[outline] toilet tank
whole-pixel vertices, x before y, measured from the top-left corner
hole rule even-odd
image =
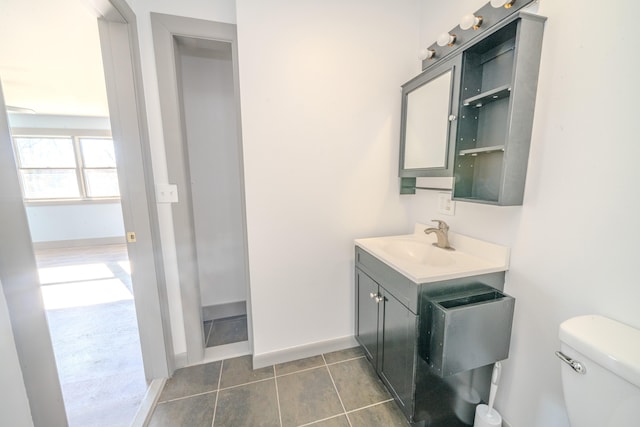
[[[602,316],[588,315],[569,319],[560,325],[559,335],[561,342],[561,354],[581,364],[583,373],[576,372],[568,363],[561,363],[561,374],[566,405],[572,427],[609,427],[640,426],[640,330]]]

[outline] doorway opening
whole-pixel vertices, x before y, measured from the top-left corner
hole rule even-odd
[[[183,310],[186,346],[185,364],[194,364],[252,354],[252,340],[243,167],[236,27],[230,24],[152,13],[151,18],[159,86],[169,181],[177,186],[179,202],[172,209]]]
[[[6,5],[1,32],[9,42],[0,49],[0,73],[6,90],[12,140],[7,144],[19,178],[22,196],[30,234],[24,233],[25,246],[33,247],[40,275],[40,288],[34,283],[36,294],[41,293],[44,307],[28,307],[45,315],[49,328],[47,337],[29,336],[25,340],[51,340],[62,398],[69,425],[129,426],[148,389],[142,355],[124,227],[113,141],[111,134],[97,17],[81,2],[70,0],[54,3],[39,1],[34,4],[11,0]],[[42,389],[45,378],[40,378],[41,383],[34,386]]]
[[[14,108],[5,108],[4,97],[0,89],[0,107],[1,111],[37,112],[44,128],[51,128],[49,119],[68,115],[110,118],[118,164],[117,174],[121,185],[121,213],[126,229],[135,243],[127,245],[128,257],[134,267],[131,272],[145,376],[150,383],[145,399],[133,421],[134,425],[144,424],[149,402],[159,394],[165,379],[174,371],[173,349],[159,233],[159,224],[150,163],[150,150],[141,80],[139,49],[135,14],[124,0],[50,2],[39,0],[36,4],[10,0],[6,5],[0,32],[8,42],[0,47],[0,74],[7,90],[7,99]],[[0,275],[32,417],[35,425],[66,425],[66,416],[39,282],[31,237],[18,176],[15,154],[6,113],[0,117],[0,142],[2,179],[0,213],[4,226],[0,247]],[[85,77],[92,76],[90,64],[98,66],[99,81],[106,82],[109,112],[104,109],[107,100],[95,110],[90,95],[95,87],[87,86]],[[81,34],[81,27],[89,27],[95,32],[97,16],[100,42],[89,47],[76,45],[72,42],[88,42],[96,39]],[[81,57],[82,63],[64,60],[57,48],[65,49]],[[16,59],[21,55],[30,56],[24,64]],[[45,78],[35,83],[34,78],[39,72]],[[89,10],[93,11],[89,20],[84,19]],[[29,60],[41,61],[35,67]]]
[[[222,41],[176,36],[174,40],[176,48],[176,66],[185,136],[184,140],[188,169],[191,196],[196,255],[198,260],[198,280],[202,311],[205,355],[219,352],[223,346],[245,348],[248,343],[247,312],[247,282],[243,206],[238,145],[238,129],[231,43]]]
[[[33,247],[39,274],[42,295],[68,420],[70,426],[102,425],[107,426],[128,426],[135,415],[147,389],[141,352],[129,262],[119,195],[115,155],[107,119],[60,116],[12,116],[12,123],[20,123],[23,127],[11,126],[13,145]],[[71,129],[87,123],[102,123],[106,129]],[[53,128],[40,128],[43,121]]]

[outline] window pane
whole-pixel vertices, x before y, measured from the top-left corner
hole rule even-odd
[[[53,168],[72,168],[76,166],[75,156],[72,139],[68,138],[43,138],[19,137],[15,140],[21,168],[44,168],[48,167]]]
[[[86,187],[88,197],[115,197],[119,196],[119,191],[117,173],[115,169],[85,169]]]
[[[47,169],[39,170],[21,170],[22,179],[25,196],[25,198],[32,199],[55,198],[79,198],[80,194],[75,170]]]
[[[80,140],[84,166],[92,168],[95,167],[110,167],[115,168],[116,164],[113,141],[110,139],[101,139],[81,138]]]

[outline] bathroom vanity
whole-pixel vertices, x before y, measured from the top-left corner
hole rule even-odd
[[[413,234],[356,240],[355,257],[356,316],[356,337],[372,365],[406,416],[413,426],[451,427],[472,425],[475,407],[481,399],[487,401],[492,364],[508,357],[514,300],[502,292],[509,259],[509,249],[450,232],[450,241],[455,250],[450,251],[432,246],[436,238],[423,232],[427,225],[417,223]]]

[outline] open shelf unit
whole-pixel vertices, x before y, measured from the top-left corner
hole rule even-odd
[[[462,53],[462,73],[460,85],[460,99],[456,138],[453,199],[501,205],[522,205],[533,117],[544,22],[546,18],[524,12],[519,12]]]

